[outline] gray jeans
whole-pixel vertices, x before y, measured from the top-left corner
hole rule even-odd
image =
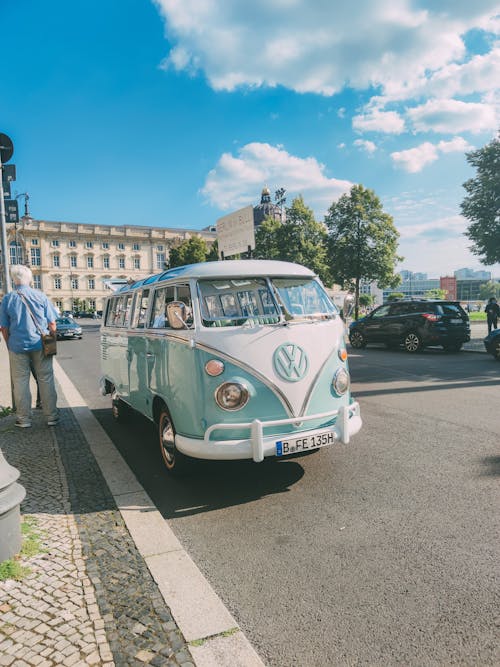
[[[37,377],[44,416],[49,420],[57,418],[57,396],[54,379],[52,357],[45,357],[42,350],[35,350],[30,352],[16,353],[9,350],[10,367],[16,408],[17,419],[22,422],[30,422],[32,400],[30,388],[30,378],[31,374],[30,363],[31,362]]]

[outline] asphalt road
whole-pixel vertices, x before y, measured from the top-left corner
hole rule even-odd
[[[395,666],[499,665],[498,634],[499,585],[500,367],[489,355],[474,353],[447,354],[435,349],[413,356],[401,351],[372,348],[350,355],[353,392],[360,401],[365,426],[348,446],[334,446],[303,457],[255,464],[247,463],[198,463],[191,477],[180,482],[164,475],[153,426],[139,415],[126,427],[112,422],[109,397],[100,397],[97,387],[99,373],[98,322],[84,323],[84,340],[59,342],[58,359],[193,559],[211,582],[265,662],[273,667],[346,665]]]

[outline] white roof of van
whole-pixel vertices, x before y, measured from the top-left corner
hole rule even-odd
[[[210,278],[214,279],[221,278],[232,278],[266,276],[276,277],[281,276],[294,277],[314,277],[315,273],[306,267],[294,263],[271,260],[226,260],[228,261],[206,262],[176,267],[123,287],[119,292],[124,292],[137,287],[175,278]]]

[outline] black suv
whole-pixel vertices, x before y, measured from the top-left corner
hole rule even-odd
[[[447,351],[459,352],[464,342],[470,341],[470,326],[468,316],[458,302],[440,300],[408,299],[387,303],[372,311],[369,315],[351,323],[349,330],[349,340],[353,348],[363,348],[368,343],[384,343],[391,348],[401,345],[409,352],[417,352],[427,346],[441,346]]]

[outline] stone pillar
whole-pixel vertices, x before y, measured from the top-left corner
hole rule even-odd
[[[25,488],[16,482],[19,477],[19,471],[8,463],[0,449],[0,562],[7,560],[16,554],[20,551],[22,541],[20,515],[20,505],[26,494]]]

